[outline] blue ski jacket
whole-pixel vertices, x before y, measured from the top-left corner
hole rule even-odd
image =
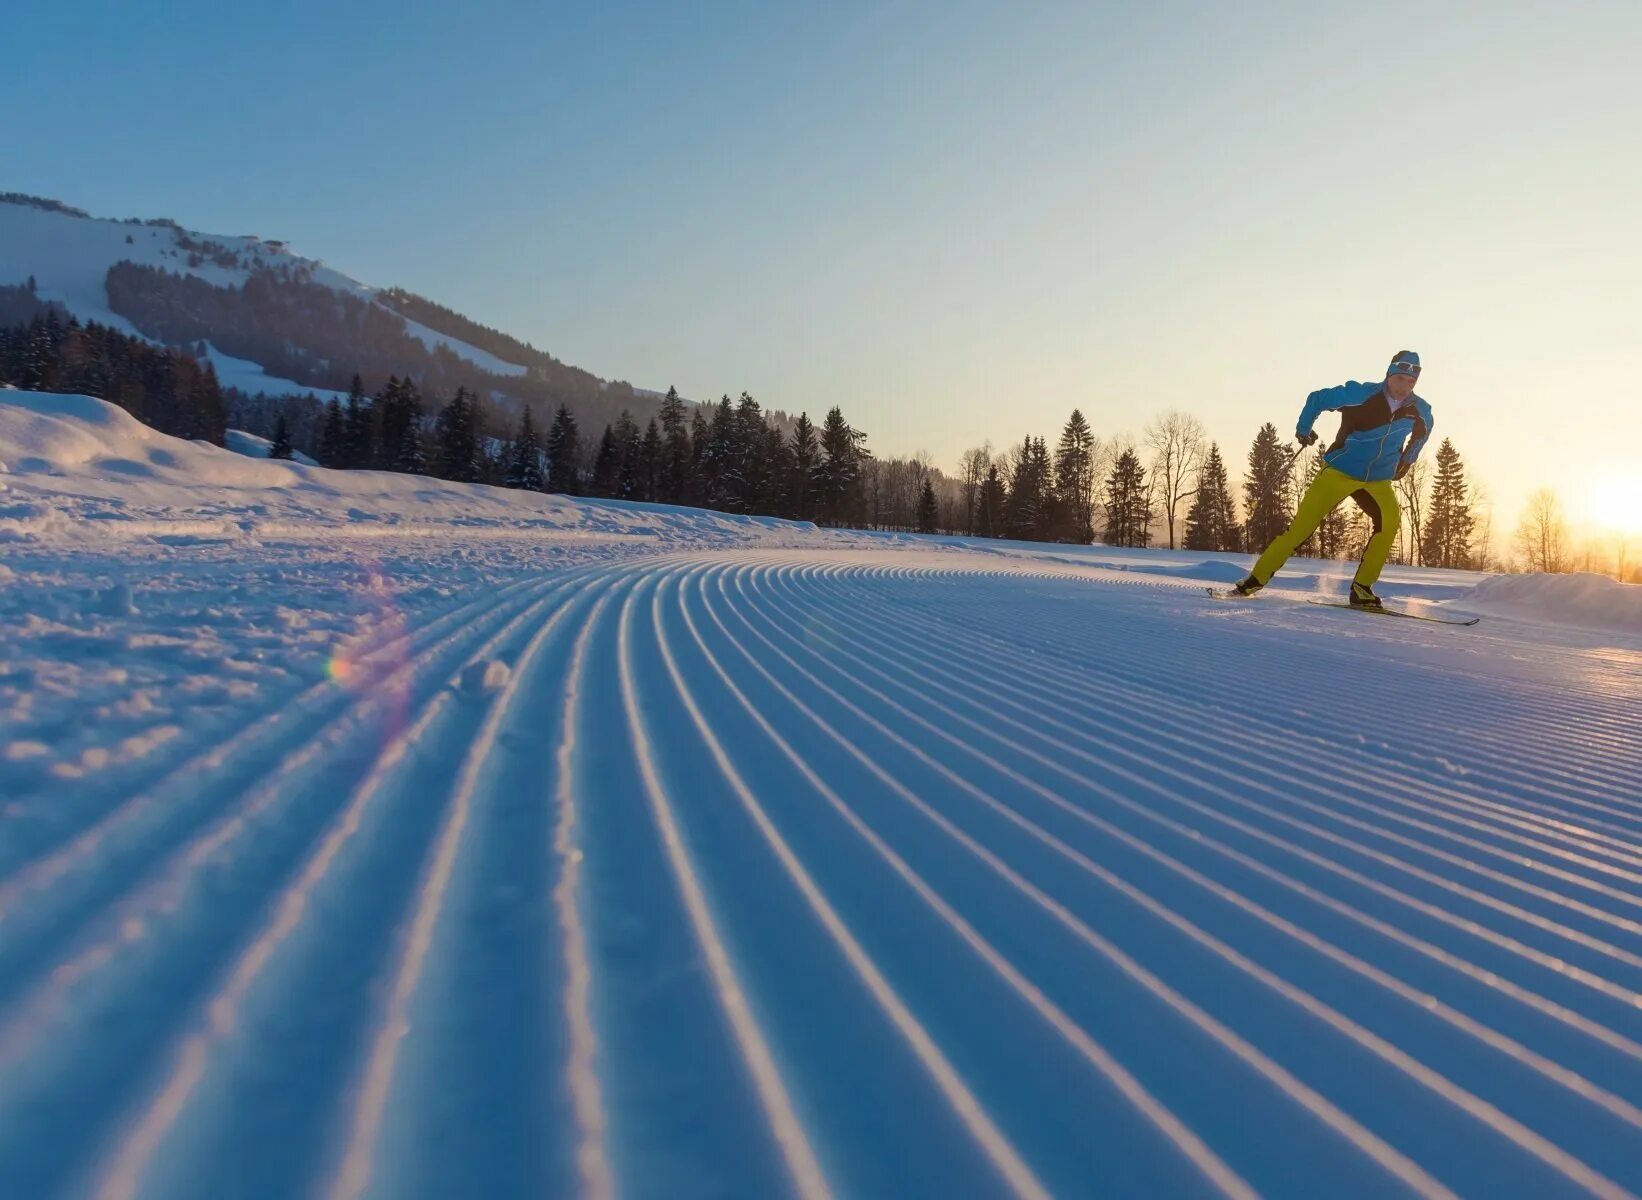
[[[1296,429],[1301,438],[1311,433],[1318,415],[1326,411],[1339,411],[1342,415],[1339,433],[1323,455],[1324,461],[1342,474],[1367,482],[1393,479],[1404,465],[1411,465],[1418,457],[1434,426],[1432,411],[1425,400],[1414,394],[1403,407],[1393,412],[1381,383],[1353,382],[1313,392],[1308,396]]]

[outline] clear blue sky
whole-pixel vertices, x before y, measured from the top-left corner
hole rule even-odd
[[[926,450],[948,471],[965,445],[1055,434],[1075,404],[1103,435],[1136,432],[1161,408],[1195,411],[1238,463],[1262,420],[1289,432],[1306,391],[1379,372],[1395,349],[1417,348],[1428,365],[1420,390],[1496,500],[1503,528],[1535,485],[1558,485],[1576,502],[1590,477],[1637,470],[1642,404],[1642,4],[1023,4],[633,5],[306,3],[235,7],[184,1],[161,5],[11,6],[0,188],[53,196],[105,216],[170,216],[195,229],[276,237],[363,280],[408,286],[601,374],[703,398],[748,389],[771,407],[816,412],[839,402],[882,454]]]

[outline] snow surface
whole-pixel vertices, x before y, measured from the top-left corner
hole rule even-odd
[[[1400,568],[1381,590],[1437,611],[1490,611],[1472,630],[1393,621],[1298,602],[1344,586],[1344,564],[1299,563],[1259,600],[1211,603],[1201,588],[1247,568],[1247,558],[855,534],[657,506],[607,504],[261,461],[155,435],[99,401],[8,392],[0,403],[0,852],[0,1191],[15,1196],[1285,1196],[1620,1196],[1642,1188],[1642,643],[1632,591],[1591,603],[1589,580],[1526,582]]]
[[[1601,627],[1606,626],[1642,633],[1642,604],[1638,603],[1639,588],[1635,585],[1622,584],[1612,578],[1589,573],[1568,575],[1536,575],[1502,576],[1485,580],[1467,597],[1469,607],[1477,611],[1528,615],[1553,610],[1562,620]]]
[[[405,321],[408,333],[421,341],[430,348],[443,345],[488,372],[499,375],[523,376],[528,372],[525,366],[508,362],[487,351],[469,345],[430,328],[400,314]]]
[[[85,217],[0,201],[0,284],[17,285],[34,276],[40,300],[58,302],[83,321],[98,321],[133,336],[142,336],[135,326],[109,309],[105,283],[108,268],[123,260],[200,278],[216,286],[239,286],[249,277],[250,269],[227,269],[208,261],[191,268],[188,250],[179,246],[174,228]],[[374,299],[380,290],[290,252],[283,244],[254,237],[184,232],[196,241],[213,241],[261,266],[312,265],[314,282],[366,299]],[[212,346],[210,355],[222,383],[253,393],[312,392],[324,398],[346,394],[311,388],[266,374],[260,365],[223,354]],[[407,319],[408,332],[431,347],[441,343],[484,370],[503,375],[523,376],[527,369]]]
[[[249,395],[311,394],[323,401],[334,399],[346,401],[349,393],[332,389],[308,387],[292,381],[270,375],[257,363],[227,355],[208,340],[205,344],[208,359],[212,364],[221,385],[243,391]]]

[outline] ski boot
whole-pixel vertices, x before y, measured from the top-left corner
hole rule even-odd
[[[1384,611],[1383,604],[1380,598],[1374,593],[1369,585],[1353,582],[1350,589],[1349,600],[1350,606]]]
[[[1252,574],[1230,588],[1229,594],[1241,597],[1251,597],[1260,591],[1264,586]]]

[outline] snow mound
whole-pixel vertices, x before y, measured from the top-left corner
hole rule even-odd
[[[230,431],[230,449],[161,434],[109,402],[86,396],[0,390],[0,460],[9,470],[0,486],[0,540],[72,544],[136,537],[181,546],[267,537],[300,538],[346,536],[369,539],[424,536],[431,528],[460,528],[468,539],[525,535],[591,545],[614,538],[649,543],[657,550],[678,546],[835,544],[860,540],[859,535],[817,530],[812,524],[650,503],[568,497],[388,472],[331,470],[303,461],[268,460],[266,440]]]
[[[1486,579],[1457,602],[1467,608],[1513,616],[1556,620],[1578,625],[1642,632],[1642,586],[1620,583],[1608,577],[1590,573],[1555,575],[1504,575]]]
[[[242,431],[230,429],[226,431],[226,448],[235,453],[246,457],[268,459],[272,448],[271,440]],[[309,466],[318,466],[317,461],[297,450],[293,462]]]
[[[505,687],[510,677],[510,670],[506,663],[495,660],[486,660],[471,663],[462,671],[458,686],[459,691],[465,696],[477,698],[493,695]]]
[[[1187,566],[1172,564],[1161,564],[1156,566],[1113,563],[1112,566],[1141,573],[1166,575],[1170,577],[1233,584],[1249,576],[1249,568],[1226,560],[1218,559],[1210,559]]]
[[[10,463],[13,475],[89,476],[138,484],[155,483],[195,487],[202,485],[281,486],[298,480],[299,466],[269,461],[254,465],[241,456],[201,442],[188,442],[157,432],[113,404],[89,396],[11,391],[0,400],[0,456]]]

